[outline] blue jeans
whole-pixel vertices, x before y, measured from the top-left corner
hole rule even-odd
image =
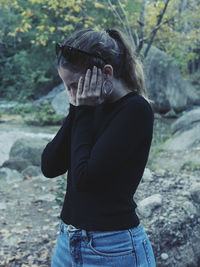
[[[124,230],[104,231],[94,231],[79,229],[71,225],[67,225],[61,219],[60,226],[60,232],[58,236],[51,262],[51,267],[97,267],[95,266],[104,267],[108,267],[112,266],[117,267],[156,267],[155,259],[151,243],[141,223],[136,227]]]

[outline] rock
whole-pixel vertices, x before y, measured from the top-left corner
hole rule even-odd
[[[2,182],[6,182],[8,184],[14,183],[15,182],[20,181],[22,180],[22,176],[21,175],[18,171],[3,167],[3,168],[0,169],[0,181]]]
[[[41,97],[33,102],[34,105],[39,106],[40,106],[44,104],[50,103],[54,109],[57,115],[62,115],[67,116],[69,111],[69,100],[67,95],[66,90],[63,83],[61,83],[61,84],[52,89],[47,95]]]
[[[197,143],[200,142],[200,123],[198,124],[196,124],[196,126],[189,130],[184,131],[181,133],[177,133],[171,138],[167,140],[163,146],[163,147],[165,150],[176,151],[184,151],[184,150],[192,148],[194,145],[195,147]]]
[[[18,102],[14,101],[0,100],[0,109],[4,110],[12,108],[18,105]]]
[[[53,98],[57,96],[56,95],[60,93],[60,92],[65,90],[64,84],[62,83],[52,89],[49,93],[43,96],[38,99],[33,101],[34,105],[40,105],[48,103],[50,100],[51,102]]]
[[[169,118],[177,118],[178,116],[173,109],[169,109],[171,110],[169,111],[163,115],[164,117]]]
[[[46,201],[50,202],[55,200],[55,196],[52,194],[44,194],[46,195],[42,195],[37,197],[37,202],[38,200],[41,201]]]
[[[0,210],[6,210],[7,208],[6,204],[4,203],[0,203]]]
[[[197,213],[197,211],[195,206],[189,201],[184,201],[182,204],[182,206],[185,211],[188,215],[189,216],[198,214]]]
[[[43,150],[47,143],[48,142],[41,138],[31,137],[23,137],[25,138],[20,138],[15,141],[10,150],[9,156],[10,158],[17,157],[22,158],[31,162],[32,165],[40,166],[41,164],[41,155]]]
[[[162,253],[161,256],[162,261],[163,260],[167,260],[168,258],[168,254],[166,253]]]
[[[154,209],[161,206],[162,202],[162,196],[159,194],[155,194],[151,196],[144,199],[138,203],[137,208],[139,212],[142,216],[147,217],[151,216]]]
[[[182,132],[188,129],[190,129],[196,126],[193,124],[197,123],[200,124],[200,108],[195,108],[191,110],[183,113],[183,115],[176,120],[172,125],[171,130],[172,128],[172,134],[173,134],[178,131],[182,131]]]
[[[195,185],[194,183],[190,191],[191,196],[193,201],[199,204],[200,204],[200,184],[196,183]]]
[[[142,178],[143,181],[151,181],[153,178],[153,176],[149,168],[145,168]]]
[[[41,170],[40,167],[36,166],[31,166],[33,165],[29,166],[25,169],[22,171],[22,175],[25,176],[27,175],[31,177],[33,176],[37,176],[41,174]]]
[[[17,157],[18,158],[11,158],[5,161],[4,162],[1,167],[6,167],[12,169],[14,169],[20,172],[29,166],[31,163],[25,159]]]
[[[150,100],[151,99],[154,101],[153,106],[155,110],[160,113],[166,113],[173,109],[177,113],[181,112],[187,108],[188,104],[199,104],[200,102],[199,97],[195,91],[194,87],[190,83],[183,79],[179,69],[169,57],[166,53],[153,46],[152,46],[144,62],[144,66],[145,74],[147,82],[147,89]],[[144,48],[145,50],[146,45],[145,43]]]
[[[69,111],[69,101],[67,95],[66,90],[63,90],[54,97],[51,103],[53,107],[57,114],[61,115],[65,115],[65,117],[68,113]]]

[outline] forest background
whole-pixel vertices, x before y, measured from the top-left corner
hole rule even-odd
[[[0,5],[0,22],[1,26],[0,33],[0,98],[22,102],[29,100],[36,99],[40,96],[45,94],[61,82],[56,70],[55,59],[55,46],[56,42],[61,42],[76,30],[83,28],[104,29],[110,27],[115,27],[123,30],[122,23],[113,11],[107,0],[98,1],[84,0],[1,0]],[[199,17],[200,9],[200,0],[170,0],[168,4],[167,9],[163,17],[153,41],[153,45],[165,52],[172,58],[183,74],[184,78],[189,79],[193,84],[198,84],[200,79],[200,21]],[[145,43],[149,41],[154,30],[161,12],[166,2],[162,0],[149,0],[151,1],[138,0],[134,1],[130,0],[112,1],[113,6],[120,12],[119,7],[120,2],[126,13],[132,33],[137,33],[140,37],[142,30]],[[141,11],[145,4],[144,16],[145,20],[141,23]]]

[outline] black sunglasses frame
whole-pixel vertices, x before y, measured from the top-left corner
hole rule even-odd
[[[73,47],[68,45],[63,45],[59,43],[56,43],[56,55],[58,58],[60,50],[61,52],[60,56],[61,55],[65,58],[69,60],[70,60],[71,57],[69,56],[73,55],[73,52],[75,52],[74,56],[75,55],[77,55],[77,53],[81,53],[81,54],[93,57],[100,58],[106,65],[106,61],[101,57],[97,55],[90,53],[87,52]]]

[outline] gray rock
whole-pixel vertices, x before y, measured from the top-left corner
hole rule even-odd
[[[169,57],[166,53],[152,46],[147,57],[144,62],[144,67],[147,83],[147,89],[149,97],[154,101],[153,106],[156,112],[165,113],[173,109],[177,113],[185,110],[188,104],[200,103],[199,98],[195,91],[194,87],[185,80],[183,78],[178,68]],[[144,49],[146,46],[144,44]]]
[[[161,256],[162,261],[163,260],[167,260],[169,256],[168,255],[167,253],[162,253]]]
[[[196,108],[191,110],[190,111],[184,112],[182,116],[177,119],[172,125],[171,129],[173,134],[177,131],[184,131],[191,128],[195,126],[194,124],[196,123],[200,124],[200,108]]]
[[[41,164],[41,155],[43,150],[47,143],[48,142],[41,138],[31,137],[23,137],[25,138],[20,138],[16,140],[14,144],[12,146],[9,155],[10,158],[17,157],[19,157],[27,160],[31,162],[32,165],[40,166]]]
[[[164,117],[169,118],[177,118],[178,116],[173,109],[169,109],[171,110],[169,111],[163,115]]]
[[[67,95],[66,90],[63,90],[54,97],[51,103],[53,107],[57,114],[61,115],[65,115],[65,117],[68,113],[69,111],[69,101]]]
[[[200,184],[196,183],[197,184],[193,184],[191,189],[190,192],[192,198],[194,202],[198,203],[199,205],[200,203]]]
[[[29,166],[31,163],[25,159],[17,157],[18,158],[11,158],[7,160],[4,162],[3,163],[1,167],[6,167],[12,169],[14,169],[20,172]]]
[[[149,168],[145,168],[142,178],[142,181],[151,181],[153,178],[153,176]]]
[[[39,196],[38,195],[37,200],[47,201],[50,202],[55,200],[55,196],[52,194],[46,194],[44,195]]]
[[[61,84],[52,89],[47,95],[43,96],[38,99],[34,101],[33,100],[33,105],[40,106],[44,104],[51,104],[56,113],[56,114],[61,115],[67,116],[69,111],[69,100],[67,95],[66,90],[63,83],[61,83]]]
[[[40,167],[36,166],[31,166],[33,165],[29,166],[25,169],[22,171],[22,175],[25,176],[27,175],[32,177],[33,176],[37,176],[41,174],[41,170]]]
[[[33,101],[33,102],[35,105],[40,104],[40,105],[46,103],[50,101],[55,97],[56,97],[56,95],[63,91],[65,88],[63,83],[60,84],[52,89],[48,94],[43,96],[38,99]]]
[[[196,126],[192,128],[181,133],[177,132],[173,137],[167,140],[163,146],[163,147],[165,150],[174,151],[183,151],[187,149],[191,148],[196,145],[197,142],[200,142],[200,123],[198,124],[196,124]]]
[[[7,207],[5,203],[0,203],[0,210],[6,210]]]
[[[155,194],[151,196],[144,199],[138,203],[138,207],[137,208],[139,212],[142,216],[147,217],[151,216],[154,209],[161,206],[162,204],[162,196],[159,194]]]
[[[196,215],[197,211],[195,206],[189,201],[184,201],[182,204],[182,206],[185,211],[189,216],[194,215]]]
[[[5,183],[6,182],[7,184],[11,184],[15,182],[20,181],[22,180],[22,176],[18,171],[3,167],[3,168],[0,169],[0,181]]]

